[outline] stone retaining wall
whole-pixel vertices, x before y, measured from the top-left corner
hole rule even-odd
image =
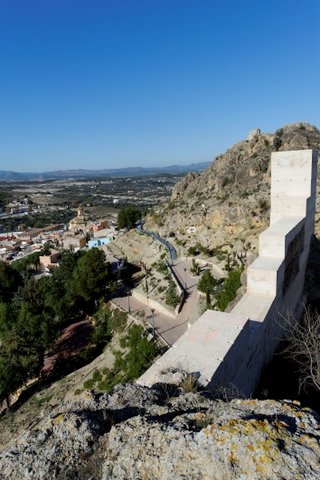
[[[176,315],[174,311],[168,309],[162,304],[151,298],[146,296],[144,293],[140,292],[135,289],[134,288],[131,292],[132,296],[143,303],[147,305],[148,305],[149,308],[153,308],[159,312],[160,312],[167,316],[172,318],[176,318]]]

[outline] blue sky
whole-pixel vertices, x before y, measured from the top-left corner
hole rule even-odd
[[[20,0],[0,0],[0,170],[39,171],[74,168],[105,168],[135,166],[156,166],[209,161],[235,143],[246,138],[250,129],[259,128],[264,132],[272,132],[287,123],[305,121],[319,126],[319,87],[320,61],[319,48],[320,0]]]

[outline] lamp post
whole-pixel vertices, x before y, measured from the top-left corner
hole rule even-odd
[[[130,288],[127,288],[127,292],[128,306],[128,314],[132,313],[131,312],[130,299],[130,297],[131,292]]]
[[[186,277],[187,267],[184,267],[184,278],[185,290],[187,290],[187,286]]]
[[[154,313],[155,309],[153,308],[151,308],[152,318],[153,335],[153,341],[155,338],[155,328],[154,317]]]

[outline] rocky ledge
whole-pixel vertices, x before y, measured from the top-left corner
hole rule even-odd
[[[215,400],[203,392],[186,392],[180,387],[162,385],[155,389],[131,385],[117,387],[111,394],[97,394],[88,391],[83,393],[73,401],[61,403],[49,413],[44,411],[34,426],[12,442],[11,446],[0,454],[0,479],[59,479],[104,480],[111,479],[134,480],[205,479],[219,480],[278,479],[311,479],[320,478],[320,418],[315,412],[291,401],[253,400],[234,399],[230,401]]]

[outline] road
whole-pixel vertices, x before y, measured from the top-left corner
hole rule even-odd
[[[147,303],[141,302],[132,296],[114,297],[113,302],[120,306],[124,310],[134,316],[140,316],[143,312],[143,317],[146,323],[152,329],[154,325],[155,330],[164,340],[170,346],[174,344],[176,340],[182,336],[188,328],[188,324],[186,320],[179,320],[178,318],[174,319],[160,312],[155,309],[153,313]]]
[[[158,233],[152,231],[144,230],[143,231],[142,225],[138,225],[137,229],[140,233],[145,234],[152,237],[164,245],[167,249],[169,253],[172,262],[173,262],[178,259],[177,258],[177,254],[176,250],[171,243],[161,237]]]

